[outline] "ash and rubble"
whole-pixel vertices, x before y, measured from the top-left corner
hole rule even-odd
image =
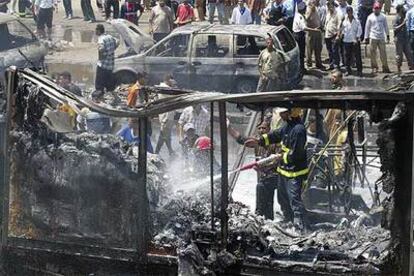
[[[384,266],[396,258],[394,252],[396,245],[391,234],[394,200],[393,193],[395,185],[395,149],[394,125],[405,113],[403,106],[397,106],[393,116],[389,120],[378,119],[381,123],[377,143],[380,148],[382,178],[377,181],[387,195],[379,210],[372,210],[372,214],[361,213],[356,217],[344,218],[336,223],[316,222],[308,234],[300,235],[294,231],[293,225],[278,221],[269,221],[253,213],[250,208],[239,202],[233,202],[228,206],[229,224],[229,237],[227,251],[215,246],[208,249],[203,248],[194,237],[194,233],[211,231],[211,215],[210,186],[204,182],[201,188],[195,181],[193,190],[171,192],[171,181],[165,174],[165,164],[157,155],[148,155],[148,194],[151,210],[153,245],[158,248],[165,248],[179,257],[179,275],[212,275],[240,262],[292,271],[316,270],[334,274],[343,272],[364,271],[370,274],[379,273]],[[29,93],[21,97],[20,114],[15,118],[22,123],[12,134],[11,201],[10,230],[12,235],[30,238],[63,238],[67,237],[92,240],[104,243],[126,245],[130,243],[131,231],[128,227],[134,214],[130,207],[131,196],[137,183],[136,165],[138,158],[125,154],[126,145],[113,135],[100,135],[85,133],[53,135],[39,121],[42,112],[34,106],[44,106],[45,99],[26,83],[20,83],[20,89],[30,89]],[[215,188],[215,227],[220,229],[219,212],[220,191],[218,183]],[[379,213],[383,213],[381,227],[377,222]],[[107,101],[114,101],[109,95]]]
[[[29,133],[22,131],[13,131],[12,136],[14,147],[11,156],[12,165],[11,170],[11,207],[10,230],[11,234],[17,236],[26,236],[30,238],[62,238],[67,237],[96,240],[100,242],[119,243],[125,245],[131,244],[131,223],[134,215],[133,196],[137,183],[137,158],[125,155],[122,142],[116,137],[111,135],[99,135],[86,133],[60,136],[58,144],[42,143],[40,139],[34,139]],[[148,175],[147,188],[147,193],[151,209],[158,205],[162,196],[167,194],[163,172],[164,162],[155,155],[148,155],[147,171]]]
[[[352,221],[344,218],[337,224],[325,224],[321,226],[315,225],[310,233],[303,235],[299,235],[295,232],[292,223],[287,223],[267,220],[253,213],[250,208],[239,202],[234,202],[229,205],[227,212],[229,216],[229,237],[227,249],[223,252],[216,248],[202,252],[203,245],[198,249],[198,242],[190,232],[209,232],[211,224],[211,215],[209,195],[200,193],[195,195],[178,192],[170,199],[165,209],[161,208],[157,214],[170,218],[163,229],[154,237],[153,241],[156,246],[169,248],[175,247],[182,266],[180,275],[207,275],[224,269],[236,263],[245,262],[267,266],[278,266],[273,262],[286,261],[308,263],[309,268],[318,263],[326,263],[335,264],[344,272],[349,272],[356,269],[366,271],[370,273],[378,273],[381,266],[391,254],[390,245],[391,238],[390,231],[374,224],[375,219],[366,214],[362,214]],[[220,254],[233,261],[218,261]],[[219,220],[215,220],[216,229],[220,227]],[[291,263],[292,267],[298,264]],[[199,261],[204,258],[205,262]]]

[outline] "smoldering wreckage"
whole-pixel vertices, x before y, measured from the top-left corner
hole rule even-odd
[[[353,210],[352,214],[334,216],[327,222],[320,218],[315,218],[308,233],[301,236],[291,230],[292,224],[267,220],[255,214],[243,203],[231,201],[226,210],[228,229],[223,233],[221,186],[218,180],[213,187],[214,200],[212,205],[210,185],[195,186],[193,190],[172,192],[172,183],[166,172],[166,164],[159,156],[148,154],[146,165],[146,189],[149,209],[147,213],[137,208],[137,158],[121,140],[110,134],[102,135],[86,133],[54,133],[40,120],[53,92],[54,99],[70,99],[79,104],[110,113],[116,109],[101,108],[49,83],[46,78],[28,70],[15,72],[15,86],[9,73],[8,97],[6,120],[3,136],[10,148],[8,156],[3,154],[3,164],[10,164],[4,186],[4,194],[9,194],[9,211],[3,214],[3,229],[7,229],[2,245],[6,256],[3,260],[3,271],[10,275],[86,275],[134,275],[139,272],[145,275],[253,275],[257,274],[266,275],[277,272],[314,275],[359,274],[396,274],[405,273],[409,243],[409,229],[406,215],[411,213],[407,208],[411,190],[408,169],[402,162],[412,162],[412,137],[406,137],[413,96],[405,92],[397,92],[390,97],[384,93],[348,93],[335,97],[316,96],[321,108],[340,107],[346,98],[349,108],[368,110],[371,121],[378,124],[377,142],[381,164],[381,176],[376,182],[385,195],[379,205],[365,212]],[[149,103],[135,111],[116,111],[125,117],[132,114],[144,115],[159,110],[163,112],[192,104],[191,99],[201,102],[221,101],[248,103],[253,107],[252,95],[199,94],[190,91],[191,97],[184,93],[168,101]],[[278,99],[279,103],[296,101],[303,107],[314,106],[315,94],[302,96],[302,100],[284,93],[270,93],[266,96]],[[135,250],[137,243],[148,258],[137,259]],[[88,264],[77,263],[73,260],[84,257]],[[141,234],[148,239],[140,242],[136,237]],[[147,228],[138,222],[148,221]],[[52,256],[62,254],[57,259]]]

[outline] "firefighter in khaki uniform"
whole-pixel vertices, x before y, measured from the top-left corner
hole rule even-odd
[[[344,112],[339,109],[329,109],[326,114],[324,120],[328,130],[328,138],[333,140],[334,145],[338,147],[343,147],[347,141],[348,133],[347,127],[345,128],[337,133],[335,133],[345,119],[344,117],[349,116],[349,111]],[[342,177],[345,171],[345,158],[344,151],[338,151],[334,153],[339,154],[333,158],[334,168],[334,172],[335,176]],[[334,70],[331,74],[331,79],[332,89],[339,90],[343,90],[343,76],[342,72],[338,70]],[[332,137],[336,134],[336,137]]]
[[[293,223],[297,230],[303,231],[305,227],[304,219],[305,211],[301,196],[302,192],[302,184],[306,179],[309,171],[305,146],[306,142],[306,130],[301,120],[301,109],[295,108],[288,111],[286,118],[286,124],[280,128],[273,131],[267,134],[262,135],[259,139],[255,138],[249,138],[245,143],[246,147],[265,146],[280,143],[282,152],[283,153],[277,154],[276,159],[279,164],[277,170],[281,177],[281,185],[284,185],[286,189],[290,207],[293,213]]]

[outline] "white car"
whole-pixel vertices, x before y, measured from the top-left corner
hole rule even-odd
[[[269,35],[273,38],[275,48],[285,59],[286,82],[287,88],[294,88],[301,80],[299,58],[299,50],[295,40],[288,29],[283,26],[257,25],[216,25],[196,24],[184,26],[176,29],[168,36],[154,45],[153,40],[136,26],[122,19],[111,21],[114,27],[124,39],[130,50],[126,55],[116,58],[114,72],[119,83],[132,83],[137,73],[147,72],[149,79],[149,84],[155,85],[160,83],[166,74],[172,74],[178,83],[179,87],[204,91],[237,92],[246,93],[256,91],[259,75],[257,64],[259,54],[266,46],[265,40]]]

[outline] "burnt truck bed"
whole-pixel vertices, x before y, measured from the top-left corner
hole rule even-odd
[[[136,259],[136,251],[117,248],[109,248],[94,246],[82,246],[74,244],[29,240],[21,238],[10,238],[9,244],[5,250],[6,261],[4,268],[7,275],[126,275],[136,275],[140,273],[144,275],[159,276],[178,275],[178,260],[177,256],[148,253],[145,265],[139,264]],[[311,262],[278,260],[271,260],[253,256],[239,260],[218,275],[275,275],[275,272],[279,275],[342,275],[347,274],[358,275],[365,274],[374,275],[372,269],[367,264],[344,267],[340,262],[330,261]]]
[[[0,185],[0,198],[3,209],[1,239],[3,269],[10,275],[174,275],[180,273],[183,257],[193,257],[182,253],[189,247],[178,247],[177,257],[170,252],[166,254],[150,246],[151,238],[150,232],[151,198],[147,194],[153,184],[147,176],[151,174],[146,148],[148,117],[199,103],[210,103],[213,111],[216,104],[219,108],[221,171],[220,196],[216,193],[211,169],[211,193],[220,205],[215,207],[211,199],[211,208],[202,208],[207,215],[203,225],[210,229],[215,229],[219,235],[208,242],[193,241],[204,255],[196,261],[202,264],[210,262],[205,253],[214,246],[228,258],[228,264],[212,270],[220,275],[272,275],[278,273],[301,275],[377,274],[381,273],[409,275],[412,270],[412,212],[414,105],[414,94],[410,92],[392,93],[384,91],[316,91],[272,92],[260,94],[232,95],[146,88],[143,93],[156,93],[175,94],[170,98],[146,103],[135,110],[107,108],[75,95],[59,87],[48,79],[29,70],[8,72],[7,107],[7,116],[0,134],[2,148],[0,161],[3,172]],[[364,228],[353,233],[349,243],[331,247],[312,243],[307,247],[310,251],[302,251],[297,249],[308,242],[299,240],[285,245],[287,240],[292,241],[280,226],[275,225],[272,237],[277,242],[269,258],[264,250],[273,246],[262,232],[264,224],[255,217],[243,211],[243,207],[229,202],[227,130],[226,123],[226,102],[242,104],[254,110],[264,110],[271,107],[339,108],[345,110],[364,110],[369,113],[371,120],[380,124],[381,128],[378,135],[384,190],[389,201],[383,206],[384,214],[380,228],[388,231],[385,236],[378,235],[379,239],[373,239],[375,243],[389,243],[385,248],[372,249],[368,258],[349,257],[335,250],[344,245],[349,252],[355,248],[352,244],[365,231],[367,236],[371,238],[370,232]],[[117,154],[120,147],[116,141],[109,143],[110,137],[91,137],[82,134],[73,139],[61,134],[61,144],[49,142],[57,139],[49,139],[51,135],[39,119],[43,113],[45,97],[61,103],[69,102],[109,116],[139,119],[139,136],[143,142],[139,144],[137,173],[125,165],[123,174],[115,178],[97,173],[97,180],[86,193],[81,190],[72,196],[58,191],[62,187],[68,190],[86,187],[89,182],[75,181],[70,177],[88,175],[101,171],[107,172],[109,167],[100,167],[112,164],[111,172],[118,170],[117,164],[125,164],[125,158]],[[33,145],[40,145],[41,160],[60,157],[47,162],[56,165],[59,177],[49,181],[50,175],[33,166],[23,166],[18,171],[18,165],[30,165],[31,158],[36,157],[32,152],[24,150]],[[65,143],[64,151],[80,157],[79,147],[86,146],[84,158],[90,158],[95,167],[88,173],[85,165],[73,159],[62,182],[61,172],[65,168],[62,155],[56,155]],[[40,198],[48,202],[40,208],[42,220],[33,220],[33,203],[38,204]],[[259,243],[261,254],[255,255],[246,250],[240,255],[236,247],[243,242],[249,250]],[[258,229],[249,239],[238,238],[240,234],[245,235],[246,222]],[[46,217],[56,218],[56,212],[69,210],[71,214],[64,223]],[[102,194],[96,193],[99,183],[109,183],[115,188]],[[118,183],[127,183],[123,199],[113,195],[120,189]],[[91,204],[85,196],[94,196],[103,195],[98,201],[100,205]],[[387,257],[374,264],[373,259],[388,251]],[[51,186],[58,184],[54,193],[50,193],[51,189],[43,189],[45,184]],[[70,237],[67,233],[90,238],[92,240]],[[323,243],[326,238],[335,242],[338,236],[320,238]],[[37,173],[30,179],[23,177],[33,171]],[[71,164],[77,164],[81,167],[73,171]],[[351,231],[347,228],[340,231],[345,235]],[[104,162],[96,162],[103,156],[107,157]],[[40,192],[41,198],[31,191]],[[46,231],[38,231],[41,225]],[[279,252],[277,246],[285,247]],[[80,208],[72,210],[71,205]],[[113,242],[121,242],[118,247]],[[345,258],[352,261],[343,262]],[[100,146],[103,140],[105,147]]]

